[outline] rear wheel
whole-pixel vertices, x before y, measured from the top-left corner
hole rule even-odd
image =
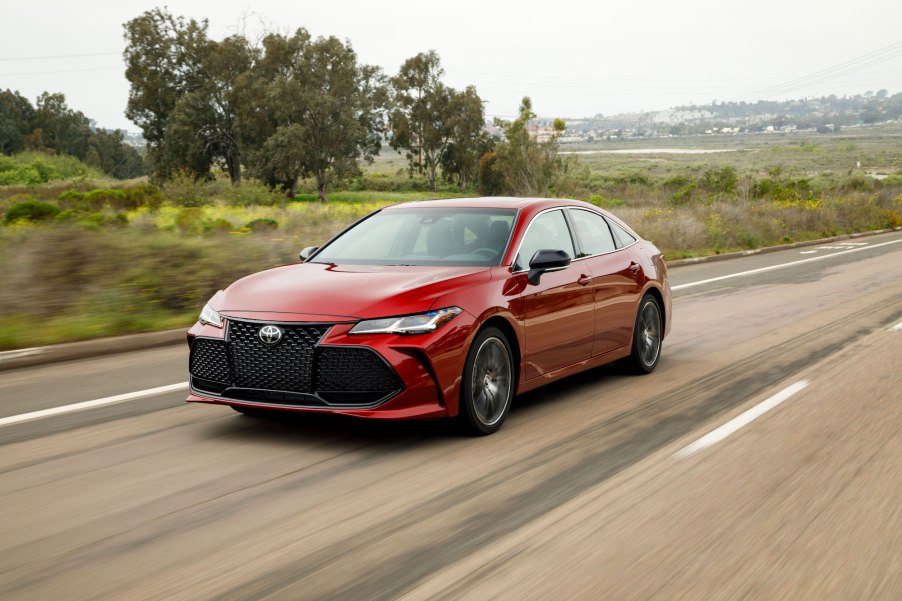
[[[485,435],[496,432],[502,425],[509,411],[514,391],[514,376],[515,372],[509,343],[503,333],[496,328],[489,327],[479,333],[470,348],[463,373],[461,396],[460,419],[467,430],[472,434]]]
[[[661,309],[658,301],[653,295],[648,294],[641,300],[634,327],[633,339],[631,355],[622,362],[629,371],[640,374],[650,373],[655,369],[660,358],[663,336],[663,323]]]

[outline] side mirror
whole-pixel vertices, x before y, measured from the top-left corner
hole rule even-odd
[[[564,250],[540,249],[533,256],[529,264],[530,269],[527,274],[527,279],[531,285],[538,285],[542,274],[549,271],[557,271],[565,268],[571,263],[571,258]]]
[[[306,262],[313,254],[319,247],[314,246],[304,248],[300,251],[299,256],[301,262]]]

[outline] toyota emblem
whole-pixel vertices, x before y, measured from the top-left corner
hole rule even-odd
[[[274,325],[264,325],[258,332],[258,337],[264,344],[271,345],[277,344],[282,338],[283,333],[281,329]]]

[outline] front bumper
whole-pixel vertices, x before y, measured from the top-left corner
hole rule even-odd
[[[364,417],[390,419],[436,418],[456,415],[460,381],[472,318],[464,313],[442,328],[430,334],[407,336],[389,334],[347,335],[354,323],[316,324],[301,322],[267,321],[227,318],[227,325],[222,329],[198,323],[189,331],[191,390],[187,401],[302,412],[334,413]],[[300,335],[287,341],[304,347],[291,352],[272,353],[261,344],[255,345],[246,333],[267,324],[277,324],[288,332],[300,331]]]

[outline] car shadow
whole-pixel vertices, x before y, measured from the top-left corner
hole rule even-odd
[[[235,413],[230,419],[216,420],[205,433],[212,437],[225,437],[247,441],[279,445],[288,444],[341,444],[408,448],[411,444],[418,446],[435,441],[460,440],[479,440],[466,432],[456,420],[447,419],[427,420],[377,420],[330,414],[305,413],[285,411],[275,411],[265,416],[252,416]],[[518,420],[526,418],[536,410],[551,403],[559,402],[597,386],[603,382],[630,377],[613,365],[604,365],[550,384],[516,397],[508,420]],[[227,411],[226,407],[216,407],[220,410]]]
[[[604,382],[612,382],[617,379],[632,377],[613,364],[606,364],[574,375],[520,395],[515,398],[511,413],[514,417],[518,415],[526,415],[544,405],[557,402],[593,388]]]

